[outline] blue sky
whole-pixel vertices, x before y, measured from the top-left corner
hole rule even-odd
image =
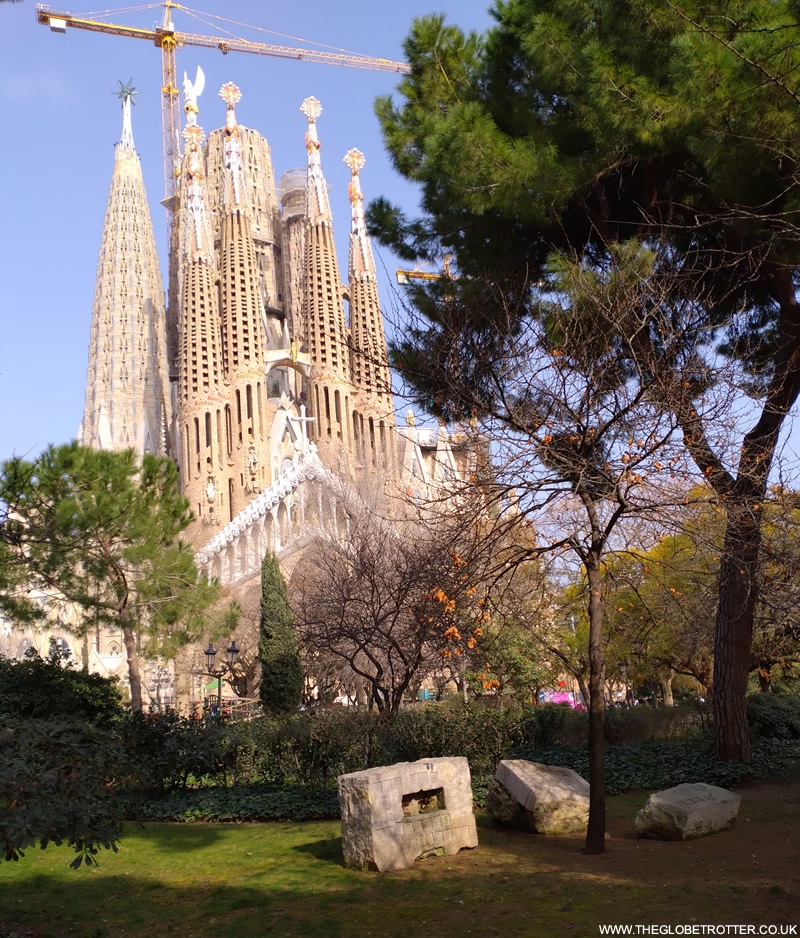
[[[5,138],[0,165],[0,457],[36,454],[49,443],[63,443],[75,437],[83,412],[90,324],[97,260],[116,143],[121,129],[121,108],[113,93],[119,80],[131,79],[140,93],[133,111],[133,129],[162,258],[164,254],[163,174],[160,107],[161,51],[146,41],[69,29],[63,36],[37,23],[35,2],[18,3],[0,3],[0,116]],[[347,191],[349,172],[341,159],[350,147],[359,147],[368,159],[360,178],[367,200],[383,194],[413,210],[417,193],[391,170],[372,108],[375,96],[393,93],[399,78],[393,74],[186,47],[178,51],[178,78],[202,65],[207,85],[200,102],[199,122],[207,133],[224,122],[224,105],[216,95],[223,82],[236,81],[244,94],[236,112],[241,123],[259,130],[270,142],[276,175],[305,164],[305,119],[298,109],[305,96],[317,95],[324,108],[319,124],[324,170],[329,183],[341,266],[345,265],[349,210]],[[306,40],[314,48],[343,50],[402,60],[402,43],[415,17],[442,11],[453,24],[482,31],[490,25],[489,0],[339,0],[304,0],[266,4],[236,0],[204,0],[202,15],[175,11],[175,27],[180,31],[213,35],[220,26],[243,38],[284,45]],[[158,5],[114,10],[102,18],[119,24],[149,28],[161,21],[162,9]],[[387,312],[392,308],[394,257],[377,251],[377,265],[385,269],[381,299]],[[76,6],[53,6],[79,16],[95,14],[88,0]],[[260,27],[259,33],[218,19]]]

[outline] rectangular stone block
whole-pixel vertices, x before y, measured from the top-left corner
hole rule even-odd
[[[344,861],[346,866],[361,869],[373,868],[382,871],[406,868],[422,857],[437,853],[452,855],[463,849],[477,846],[477,830],[473,811],[470,773],[467,761],[463,756],[397,764],[339,776],[338,790],[341,813]]]
[[[585,830],[588,821],[589,803],[589,783],[571,769],[523,760],[503,760],[497,766],[495,780],[524,813],[533,832],[544,834],[556,834],[571,833]],[[491,806],[487,800],[487,810],[492,814]]]

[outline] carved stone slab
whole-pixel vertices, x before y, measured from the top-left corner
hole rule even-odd
[[[452,757],[397,764],[344,775],[338,777],[338,792],[341,811],[344,862],[346,866],[359,869],[373,868],[381,872],[411,867],[417,859],[435,855],[453,855],[461,849],[477,847],[477,829],[473,811],[470,772],[466,757]]]
[[[638,836],[666,840],[686,840],[698,838],[730,828],[735,823],[741,800],[739,795],[719,787],[703,783],[687,783],[650,795],[645,805],[636,816],[635,825]]]
[[[522,760],[503,760],[498,764],[495,779],[521,807],[527,816],[529,826],[535,833],[548,834],[561,834],[585,830],[588,821],[589,803],[589,783],[571,769]]]

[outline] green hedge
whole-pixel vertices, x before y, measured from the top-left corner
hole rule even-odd
[[[43,838],[72,841],[86,860],[98,846],[115,844],[121,815],[142,820],[197,820],[238,821],[337,818],[336,776],[370,767],[439,756],[466,756],[470,763],[476,805],[484,805],[488,781],[501,758],[520,758],[569,767],[588,778],[587,746],[558,742],[573,735],[585,717],[562,708],[506,708],[426,705],[411,708],[390,720],[359,710],[314,711],[238,724],[132,714],[107,727],[22,720],[0,732],[6,789],[0,804],[24,804],[24,809],[0,811],[0,845],[10,857],[36,842],[24,832],[31,816]],[[699,780],[732,788],[751,778],[779,776],[789,759],[800,759],[800,721],[794,722],[798,707],[793,699],[762,695],[748,703],[757,736],[750,765],[717,761],[710,737],[671,713],[668,720],[643,707],[613,718],[619,737],[647,731],[685,735],[606,747],[607,790],[611,795],[633,789],[656,789]],[[92,824],[82,827],[85,812],[71,807],[94,803]]]
[[[400,712],[387,728],[385,754],[387,762],[414,761],[428,757],[465,756],[474,772],[493,770],[499,760],[505,757],[511,748],[524,742],[530,726],[531,708],[508,708],[501,710],[482,705],[444,707],[431,703]]]
[[[606,748],[607,793],[613,795],[636,789],[663,789],[685,782],[704,782],[732,789],[751,779],[783,777],[788,761],[800,757],[800,741],[761,740],[755,744],[752,763],[745,765],[716,760],[709,739],[662,741]],[[334,819],[340,817],[336,789],[291,785],[243,785],[230,788],[214,788],[168,793],[139,802],[129,802],[126,807],[127,816],[142,821],[210,821],[223,822]],[[584,777],[588,775],[588,760],[585,747],[563,746],[509,754],[572,768]],[[487,787],[493,772],[472,772],[473,803],[479,808],[485,807]]]
[[[138,821],[159,821],[182,822],[204,821],[211,822],[300,821],[334,819],[339,817],[337,790],[285,785],[243,785],[230,788],[211,788],[168,793],[141,801],[127,801],[125,808],[127,816]]]
[[[800,742],[762,739],[754,742],[752,763],[746,764],[718,760],[715,755],[712,739],[703,736],[690,739],[650,741],[619,746],[607,746],[605,762],[607,794],[617,794],[634,789],[661,789],[687,782],[703,782],[729,788],[737,786],[750,779],[782,775],[789,759],[800,757]],[[580,746],[552,746],[533,749],[517,749],[512,757],[567,767],[588,779],[589,765],[587,748]]]
[[[240,820],[324,817],[336,814],[335,779],[342,774],[393,763],[442,756],[466,756],[471,768],[476,804],[483,805],[486,785],[500,758],[519,758],[566,766],[588,778],[588,758],[584,737],[586,715],[558,705],[502,709],[480,705],[425,704],[408,709],[389,719],[357,708],[311,711],[235,724],[181,720],[176,717],[130,717],[125,730],[130,759],[137,768],[130,776],[132,790],[138,794],[144,818]],[[756,740],[751,765],[716,761],[711,738],[694,710],[643,707],[608,711],[606,765],[608,793],[667,787],[684,782],[703,781],[731,788],[750,778],[773,775],[787,758],[800,756],[800,742],[791,737],[793,724],[788,718],[780,722],[780,704],[756,702],[756,712],[770,715],[754,725],[768,732]],[[139,811],[132,800],[130,812]],[[777,726],[786,738],[778,738]]]

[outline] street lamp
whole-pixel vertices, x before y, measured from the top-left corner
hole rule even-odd
[[[226,650],[227,659],[227,663],[223,662],[218,668],[215,668],[215,662],[217,651],[211,641],[204,653],[206,658],[207,672],[210,676],[217,678],[218,683],[217,704],[217,712],[221,717],[222,682],[222,678],[224,674],[233,672],[240,650],[233,639]]]

